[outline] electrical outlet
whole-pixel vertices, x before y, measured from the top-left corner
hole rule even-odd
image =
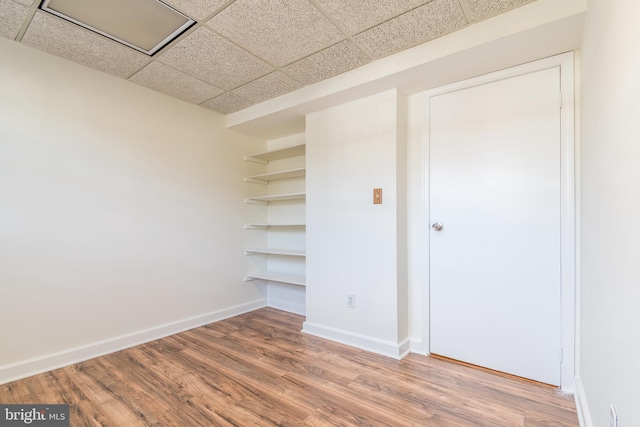
[[[617,413],[613,404],[611,404],[610,407],[610,427],[618,427],[618,418]]]
[[[355,308],[355,294],[348,294],[347,297],[347,307],[350,308]]]

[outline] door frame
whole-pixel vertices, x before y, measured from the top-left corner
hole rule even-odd
[[[422,276],[424,300],[421,344],[414,349],[419,353],[429,354],[430,347],[430,304],[429,261],[430,235],[428,226],[430,218],[429,202],[430,146],[429,134],[430,98],[435,96],[555,67],[560,67],[561,91],[558,101],[561,105],[561,150],[560,154],[561,170],[561,237],[561,341],[562,353],[558,355],[561,366],[561,390],[572,393],[575,389],[576,321],[576,250],[576,160],[574,86],[574,53],[570,52],[447,85],[424,92],[424,124],[422,143],[421,177],[422,181],[421,206],[421,228],[419,245],[423,264]]]

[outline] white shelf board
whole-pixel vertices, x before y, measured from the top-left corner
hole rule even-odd
[[[273,201],[281,201],[288,200],[305,199],[307,194],[303,192],[301,193],[294,193],[274,195],[258,196],[252,197],[245,199],[245,203],[253,203],[266,204]]]
[[[286,170],[256,175],[245,178],[245,182],[251,182],[268,184],[270,181],[302,177],[306,176],[306,170],[307,169],[303,168],[296,169]]]
[[[306,153],[306,144],[301,144],[295,146],[283,148],[281,149],[263,152],[245,156],[244,160],[267,164],[268,162],[276,160],[303,155]]]
[[[306,252],[303,250],[279,249],[273,248],[245,248],[245,254],[266,254],[279,255],[306,257]]]
[[[302,286],[306,286],[306,277],[304,276],[292,275],[280,273],[263,272],[259,273],[246,275],[244,279],[245,281],[258,280],[264,280],[276,282],[285,283]]]
[[[256,229],[279,228],[287,228],[306,227],[306,224],[300,223],[295,224],[291,223],[286,224],[284,223],[279,224],[275,223],[252,223],[248,224],[245,224],[244,229]]]

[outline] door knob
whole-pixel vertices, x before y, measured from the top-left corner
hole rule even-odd
[[[443,225],[441,223],[437,222],[433,224],[432,227],[435,231],[441,231],[443,229]]]

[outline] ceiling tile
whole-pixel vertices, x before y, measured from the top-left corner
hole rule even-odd
[[[246,108],[254,104],[253,102],[228,92],[202,104],[203,107],[216,111],[223,114],[229,114]]]
[[[19,2],[11,0],[0,0],[0,35],[14,40],[21,28],[23,23],[29,12],[29,8],[22,4],[23,0]]]
[[[235,94],[257,103],[290,92],[303,86],[301,83],[293,79],[280,71],[277,71],[240,87],[231,92]]]
[[[299,81],[305,84],[311,84],[326,79],[355,68],[369,61],[371,59],[350,40],[346,40],[294,63],[282,69],[284,71]]]
[[[434,0],[424,5],[353,37],[354,41],[365,48],[370,50],[376,57],[382,57],[400,50],[405,49],[449,33],[466,25],[467,21],[458,0]]]
[[[288,64],[329,46],[345,38],[344,34],[313,6],[306,0],[238,0],[207,22],[206,25],[261,58],[276,66],[282,66]]]
[[[503,12],[508,9],[517,7],[529,3],[534,0],[466,0],[471,16],[472,21],[488,18]]]
[[[199,21],[207,17],[216,11],[225,4],[228,0],[163,0],[163,2],[173,7],[188,16],[198,21]]]
[[[355,34],[372,27],[416,7],[425,3],[430,0],[406,0],[382,1],[360,0],[315,0],[315,3],[336,22],[350,35]]]
[[[204,27],[201,27],[172,47],[159,57],[159,61],[176,69],[199,78],[217,87],[227,90],[232,89],[273,71],[272,67]]]
[[[134,75],[128,80],[157,91],[183,100],[195,104],[199,104],[223,93],[224,91],[198,79],[192,77],[156,61],[154,61]]]
[[[12,0],[15,1],[17,3],[21,4],[25,6],[30,7],[34,2],[34,0]]]
[[[44,12],[37,12],[34,17],[23,39],[24,43],[28,45],[68,59],[76,62],[117,76],[126,78],[142,67],[149,60],[148,56],[69,22],[58,18]]]

